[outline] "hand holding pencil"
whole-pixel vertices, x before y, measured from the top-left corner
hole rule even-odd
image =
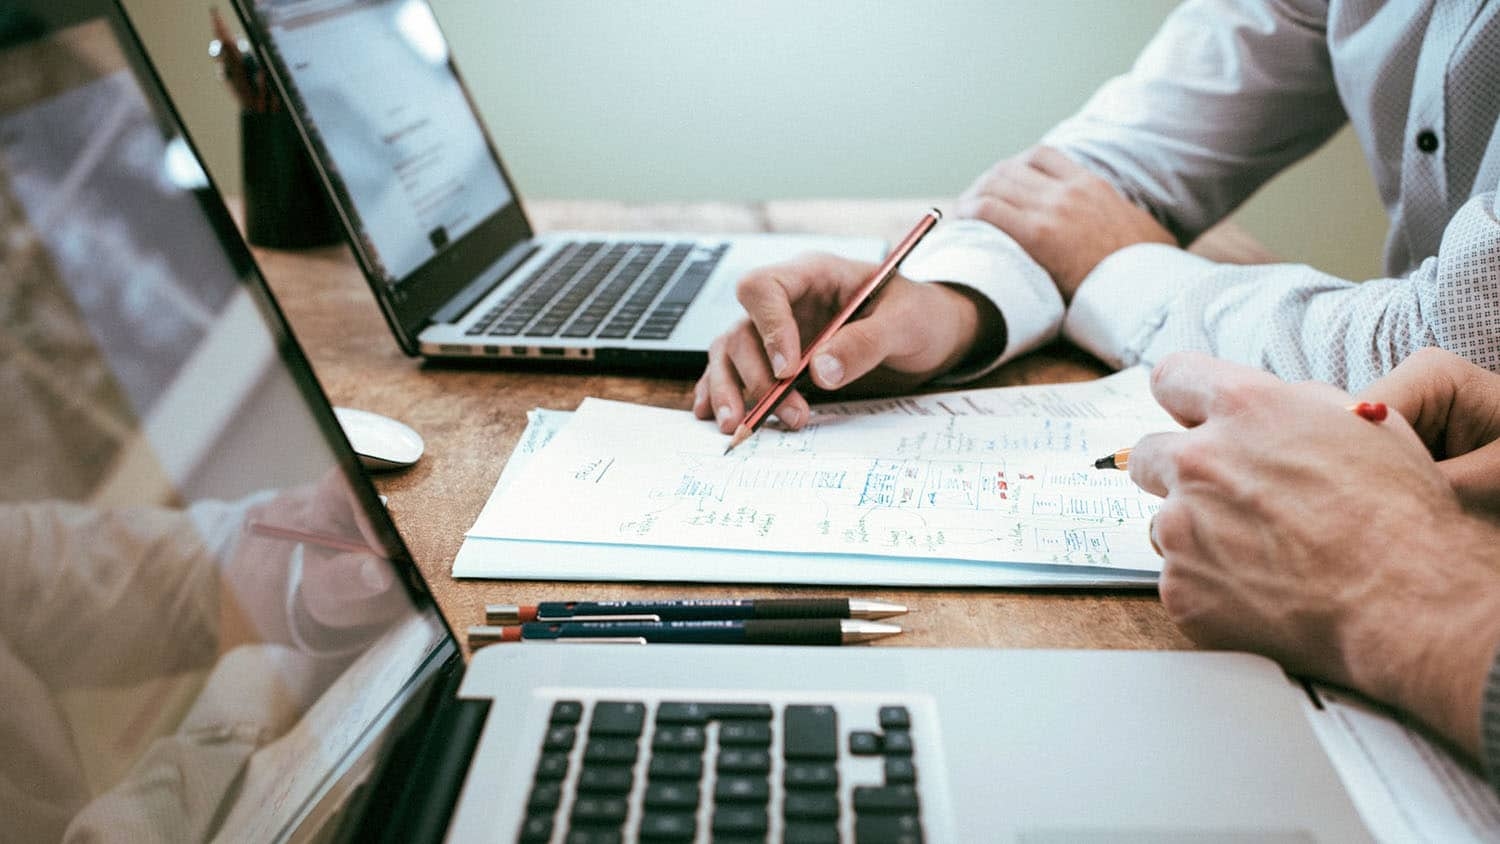
[[[987,301],[963,288],[939,283],[917,283],[895,272],[870,304],[841,324],[837,317],[881,268],[875,264],[827,255],[809,255],[794,261],[757,270],[742,278],[737,293],[748,316],[712,343],[706,368],[695,388],[692,405],[698,419],[714,419],[721,433],[732,434],[746,419],[746,407],[801,371],[816,388],[874,393],[904,392],[955,366],[967,356],[1003,345],[1002,324]],[[810,407],[795,383],[783,395],[774,412],[784,427],[796,431],[810,419]],[[817,347],[808,341],[831,324],[842,325]]]

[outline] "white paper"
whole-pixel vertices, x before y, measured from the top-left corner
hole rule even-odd
[[[1123,472],[1093,470],[1092,459],[1173,424],[1145,393],[1145,372],[1133,370],[1101,381],[942,394],[917,403],[917,412],[867,414],[821,413],[800,433],[766,428],[724,457],[725,436],[690,413],[591,399],[523,466],[510,473],[468,534],[473,538],[613,545],[638,545],[837,557],[869,556],[1158,572],[1160,562],[1145,539],[1146,523],[1159,501],[1135,488]],[[923,414],[921,407],[960,405],[978,416]]]
[[[1317,686],[1316,690],[1324,709],[1311,712],[1312,723],[1367,826],[1379,840],[1389,842],[1476,842],[1500,840],[1500,799],[1487,781],[1454,758],[1451,753],[1382,707],[1341,691]]]

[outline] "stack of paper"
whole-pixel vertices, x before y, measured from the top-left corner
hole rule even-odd
[[[454,577],[607,579],[893,585],[1152,585],[1161,565],[1146,539],[1147,523],[1159,500],[1138,490],[1123,472],[1093,469],[1093,459],[1131,444],[1144,433],[1177,427],[1149,396],[1145,370],[1135,368],[1095,382],[966,391],[822,406],[806,429],[792,433],[767,426],[726,457],[726,436],[686,412],[588,398],[574,414],[538,410],[454,562]]]

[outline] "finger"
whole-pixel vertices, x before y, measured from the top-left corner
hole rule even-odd
[[[1414,354],[1385,376],[1370,385],[1359,394],[1360,399],[1383,402],[1409,421],[1429,451],[1439,458],[1459,455],[1489,443],[1500,436],[1500,376],[1489,372],[1452,353],[1436,349],[1423,349]]]
[[[744,386],[730,359],[726,348],[733,338],[750,329],[742,328],[716,339],[710,348],[709,359],[705,372],[708,416],[716,420],[721,432],[730,433],[743,415],[744,409],[743,399]]]
[[[1154,367],[1151,374],[1151,390],[1158,403],[1182,425],[1192,427],[1201,424],[1215,413],[1234,412],[1243,404],[1245,388],[1278,384],[1279,380],[1265,372],[1196,352],[1178,352],[1167,356]]]
[[[921,347],[932,330],[933,314],[918,311],[918,303],[922,300],[912,282],[897,277],[888,285],[882,296],[876,299],[868,314],[847,324],[827,340],[811,362],[810,370],[813,382],[823,389],[836,389],[868,374],[894,355],[911,352]]]
[[[709,397],[708,389],[709,379],[706,371],[695,383],[693,394],[692,409],[696,418],[704,420],[713,418],[713,413]]]
[[[1029,168],[1058,180],[1064,179],[1091,172],[1057,149],[1046,146],[1037,146],[1030,150],[1025,159]]]
[[[1134,483],[1149,493],[1165,498],[1177,482],[1175,454],[1181,447],[1185,434],[1181,432],[1147,434],[1131,449],[1128,466],[1129,476]]]
[[[1023,212],[1015,204],[991,194],[982,194],[959,202],[956,210],[959,218],[980,220],[988,223],[1005,232],[1017,231],[1023,219]]]
[[[1466,509],[1491,515],[1500,514],[1500,441],[1495,441],[1460,456],[1439,462],[1438,468],[1451,484]]]
[[[390,565],[370,555],[358,554],[340,554],[325,558],[310,554],[307,559],[300,590],[301,601],[310,615],[322,625],[342,628],[374,623],[384,620],[403,607],[405,600],[403,590],[396,588],[395,574]]]
[[[771,267],[752,273],[741,280],[737,288],[737,296],[760,340],[772,372],[777,378],[790,375],[801,355],[803,339],[797,322],[794,307],[804,300],[822,293],[830,301],[829,314],[875,270],[875,265],[824,255],[804,257],[791,263]]]

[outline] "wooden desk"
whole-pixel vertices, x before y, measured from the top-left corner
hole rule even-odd
[[[1104,648],[1183,648],[1192,646],[1169,621],[1154,593],[1051,590],[778,588],[716,584],[660,584],[453,580],[449,565],[526,423],[526,411],[538,406],[569,410],[589,395],[669,407],[688,407],[692,379],[533,372],[424,365],[401,354],[348,250],[343,246],[300,252],[256,250],[262,267],[333,402],[388,414],[413,426],[426,439],[427,453],[415,468],[376,479],[395,520],[447,617],[459,629],[482,621],[486,602],[532,603],[544,599],[608,599],[658,597],[723,597],[764,594],[854,594],[900,601],[914,610],[901,621],[908,632],[885,641],[892,645]],[[912,201],[793,201],[750,204],[657,204],[640,206],[603,202],[535,202],[528,208],[539,229],[827,232],[883,236],[894,243],[930,202]],[[982,383],[989,386],[1083,380],[1105,373],[1102,365],[1084,353],[1059,345],[1007,365]],[[1258,262],[1268,257],[1252,240],[1230,229],[1206,236],[1198,251],[1223,259]]]

